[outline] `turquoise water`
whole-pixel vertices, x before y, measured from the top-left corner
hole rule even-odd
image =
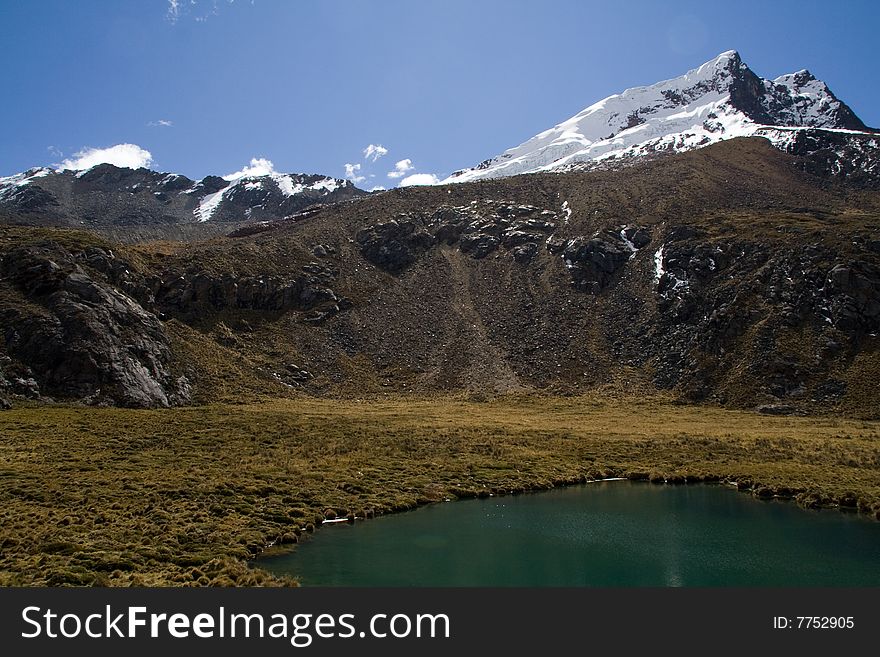
[[[438,504],[350,525],[326,525],[289,554],[262,559],[258,565],[273,572],[297,575],[304,585],[335,586],[872,586],[880,586],[880,523],[836,511],[806,511],[789,502],[763,502],[719,485],[659,486],[641,482],[608,481],[532,494],[468,500]]]

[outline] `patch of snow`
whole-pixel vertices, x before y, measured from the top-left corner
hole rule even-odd
[[[302,184],[295,184],[291,176],[287,174],[282,174],[272,173],[270,176],[284,195],[288,197],[301,193],[304,188]]]
[[[655,284],[658,284],[665,271],[663,263],[664,253],[664,247],[662,244],[654,255],[654,272],[655,270],[654,278]]]
[[[318,190],[323,190],[327,193],[330,193],[336,190],[340,187],[340,181],[334,178],[327,177],[311,185],[311,189]]]
[[[212,217],[222,200],[224,193],[231,188],[231,186],[223,189],[217,192],[207,195],[200,200],[199,207],[194,210],[194,214],[199,222],[203,222],[208,221]]]
[[[572,214],[572,210],[570,208],[567,200],[562,203],[561,208],[564,214],[563,221],[564,225],[568,225],[570,219]]]

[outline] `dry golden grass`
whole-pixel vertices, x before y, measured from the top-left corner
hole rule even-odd
[[[843,504],[877,516],[880,511],[880,423],[833,418],[773,417],[712,408],[675,405],[661,398],[621,400],[599,395],[574,398],[509,397],[481,403],[455,399],[281,400],[249,405],[222,405],[162,410],[137,410],[59,407],[17,408],[0,414],[0,583],[7,585],[262,585],[287,583],[246,565],[248,560],[272,544],[291,544],[328,514],[367,516],[452,497],[535,489],[609,475],[676,481],[731,480],[759,495],[793,496],[805,504]]]

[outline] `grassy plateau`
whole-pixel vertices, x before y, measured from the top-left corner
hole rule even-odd
[[[583,397],[510,396],[482,402],[461,398],[380,398],[365,400],[296,399],[156,410],[21,405],[0,415],[0,585],[294,585],[248,565],[249,560],[266,550],[291,547],[328,517],[364,518],[446,499],[548,488],[593,478],[623,476],[673,484],[694,481],[730,482],[758,497],[791,497],[804,506],[839,506],[880,517],[880,422],[831,417],[784,417],[676,404],[662,397],[625,398],[598,393]]]

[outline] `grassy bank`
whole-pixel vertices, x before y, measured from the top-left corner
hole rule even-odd
[[[0,585],[95,585],[271,584],[284,583],[245,564],[268,545],[293,543],[326,516],[380,514],[446,498],[549,487],[588,478],[617,475],[675,481],[729,480],[759,496],[787,495],[807,506],[839,504],[880,516],[880,423],[834,418],[773,417],[710,408],[673,405],[661,399],[622,401],[596,398],[510,398],[481,403],[452,399],[368,401],[288,400],[236,406],[212,406],[154,411],[63,407],[19,408],[0,413]]]

